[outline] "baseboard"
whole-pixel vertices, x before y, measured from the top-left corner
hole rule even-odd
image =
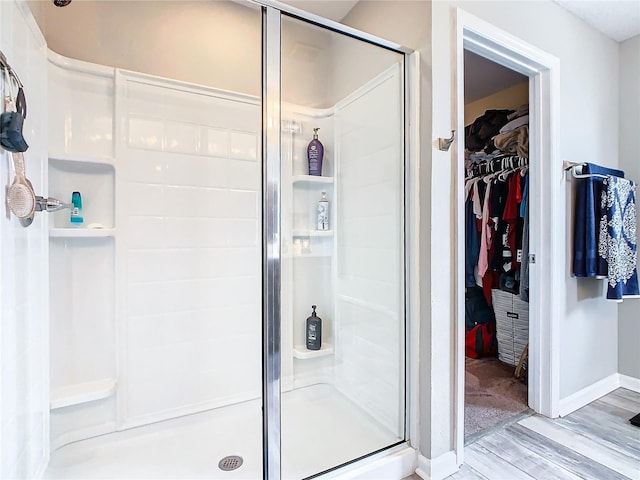
[[[640,379],[622,374],[618,374],[619,378],[619,386],[626,389],[639,393],[640,393]]]
[[[418,458],[418,466],[415,472],[420,477],[425,480],[441,480],[455,473],[459,470],[457,463],[457,457],[454,451],[449,451],[433,459],[429,459],[421,455]]]
[[[559,401],[559,415],[563,417],[611,392],[620,386],[619,374],[615,373]]]

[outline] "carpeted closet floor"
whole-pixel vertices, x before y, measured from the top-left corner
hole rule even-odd
[[[472,359],[466,357],[465,394],[465,441],[478,433],[502,425],[511,418],[529,410],[527,403],[527,385],[514,377],[514,367],[500,361],[496,358]]]

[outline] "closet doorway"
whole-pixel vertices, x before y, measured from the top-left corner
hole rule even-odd
[[[529,216],[528,212],[529,168],[529,78],[465,49],[464,56],[464,106],[465,142],[464,158],[465,226],[465,314],[463,319],[465,335],[464,438],[467,443],[493,429],[529,411],[528,393],[529,290],[528,285]]]
[[[535,412],[552,418],[558,416],[559,404],[560,370],[558,341],[563,310],[554,293],[561,285],[565,269],[556,262],[565,239],[565,231],[560,221],[558,206],[562,200],[559,182],[563,179],[562,161],[557,157],[556,146],[559,117],[559,59],[515,36],[461,9],[456,9],[455,17],[456,31],[455,47],[452,53],[454,61],[454,77],[450,85],[452,96],[455,100],[452,114],[457,132],[464,132],[464,54],[467,50],[528,77],[529,87],[529,150],[530,162],[533,167],[529,171],[529,207],[530,221],[529,238],[530,252],[529,287],[530,295],[529,310],[528,389],[528,406]],[[462,133],[456,138],[454,155],[456,179],[455,227],[457,232],[456,259],[455,371],[456,375],[455,387],[456,415],[455,444],[457,465],[464,463],[465,357],[465,266],[464,137]],[[442,94],[448,90],[442,85]]]

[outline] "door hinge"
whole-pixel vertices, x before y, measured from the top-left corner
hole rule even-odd
[[[528,256],[529,262],[531,264],[535,264],[536,262],[536,255],[534,253],[530,253]]]

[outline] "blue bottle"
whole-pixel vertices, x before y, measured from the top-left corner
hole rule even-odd
[[[322,165],[324,152],[324,148],[322,143],[318,139],[318,132],[319,128],[314,128],[314,133],[312,141],[309,144],[307,150],[307,157],[308,161],[309,175],[318,176],[322,176]]]
[[[72,225],[77,227],[82,226],[83,222],[82,203],[81,193],[75,190],[72,194],[71,202],[73,206],[71,210],[70,217],[70,221]]]

